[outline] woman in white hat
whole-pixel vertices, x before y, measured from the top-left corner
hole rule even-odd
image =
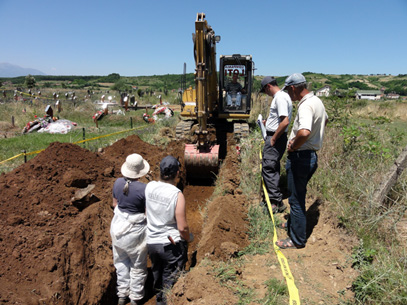
[[[129,298],[132,305],[139,304],[144,296],[144,286],[147,276],[147,256],[146,233],[145,198],[145,191],[146,185],[138,180],[149,172],[150,166],[139,154],[132,154],[126,157],[126,161],[121,168],[122,177],[116,180],[113,187],[113,198],[114,216],[111,223],[110,233],[112,239],[113,257],[117,275],[117,293],[119,300],[118,305],[125,305]]]

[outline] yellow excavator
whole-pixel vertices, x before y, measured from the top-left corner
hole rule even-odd
[[[195,31],[193,35],[195,67],[195,87],[183,88],[181,103],[181,119],[176,128],[176,134],[177,138],[186,140],[184,158],[187,174],[191,176],[204,176],[208,173],[217,172],[219,164],[220,153],[225,152],[226,132],[233,131],[235,138],[239,139],[249,134],[248,120],[250,116],[251,104],[251,96],[254,66],[251,55],[243,55],[237,54],[220,56],[219,73],[216,66],[216,45],[220,40],[220,36],[216,36],[214,31],[205,19],[205,13],[198,13],[195,23]]]

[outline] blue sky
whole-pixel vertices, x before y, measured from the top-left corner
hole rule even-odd
[[[0,0],[0,63],[4,62],[27,68],[34,68],[51,75],[107,75],[111,73],[118,73],[123,76],[182,74],[184,61],[189,73],[194,71],[192,35],[197,12],[205,12],[207,21],[222,39],[217,46],[217,58],[222,54],[252,54],[256,67],[255,75],[285,76],[295,72],[316,72],[330,74],[407,74],[407,0],[347,0],[235,1],[199,1],[183,0],[177,1],[95,0]]]

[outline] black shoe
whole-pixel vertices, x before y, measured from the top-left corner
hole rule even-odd
[[[280,213],[284,212],[286,210],[287,206],[282,202],[278,203],[280,204],[271,204],[272,208],[273,214]]]

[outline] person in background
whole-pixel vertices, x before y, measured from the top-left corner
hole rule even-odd
[[[271,205],[273,213],[282,213],[286,208],[282,201],[283,196],[279,187],[280,177],[280,161],[285,151],[287,143],[287,136],[288,126],[290,122],[292,113],[292,103],[289,95],[278,87],[276,79],[270,76],[267,76],[262,79],[260,92],[263,92],[272,97],[273,97],[270,107],[269,115],[265,124],[267,135],[263,149],[262,168],[262,175]]]
[[[127,157],[125,162],[121,168],[122,177],[116,180],[113,187],[113,198],[114,216],[111,223],[110,232],[112,240],[113,258],[117,276],[117,294],[119,299],[118,304],[123,305],[130,299],[132,305],[140,304],[144,296],[144,286],[147,276],[147,247],[146,240],[145,191],[146,185],[138,180],[149,172],[150,167],[147,161],[142,158],[139,154],[132,154]]]
[[[322,102],[313,92],[308,91],[305,77],[299,73],[294,73],[286,79],[283,89],[287,91],[293,101],[299,101],[298,108],[289,139],[287,148],[288,154],[286,165],[287,179],[287,184],[290,195],[289,199],[290,211],[288,222],[282,226],[287,228],[289,238],[276,241],[277,246],[283,249],[290,248],[301,248],[305,247],[307,241],[306,226],[306,208],[305,204],[307,185],[312,176],[317,169],[318,157],[316,152],[321,149],[323,141],[325,127],[328,117]]]
[[[185,198],[181,190],[176,187],[178,178],[180,173],[180,164],[178,160],[172,156],[167,156],[160,162],[160,180],[149,182],[146,188],[147,241],[148,251],[152,264],[152,269],[154,280],[154,288],[156,292],[156,304],[160,305],[167,304],[165,292],[173,286],[181,271],[184,270],[187,259],[188,246],[186,242],[191,242],[194,237],[190,234],[186,216],[186,209]]]
[[[240,108],[241,106],[241,102],[242,98],[241,94],[246,92],[245,91],[242,87],[242,86],[238,81],[239,78],[237,73],[234,73],[232,77],[232,81],[227,84],[225,89],[227,93],[226,100],[227,98],[227,107],[235,107]],[[233,98],[235,98],[235,101],[233,101]]]

